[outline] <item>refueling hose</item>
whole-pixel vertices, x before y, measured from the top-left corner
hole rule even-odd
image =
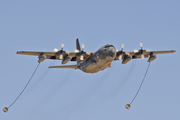
[[[142,81],[136,94],[130,103],[131,104],[127,104],[125,105],[126,109],[130,109],[131,107],[131,105],[135,99],[139,92],[141,88],[146,76],[149,69],[150,63],[151,62],[149,62],[146,72]]]
[[[4,112],[8,112],[9,108],[15,103],[22,94],[30,82],[36,72],[37,68],[38,68],[40,64],[39,62],[35,70],[29,80],[24,88],[18,96],[12,103],[12,104],[9,105],[9,107],[4,107],[3,110]]]

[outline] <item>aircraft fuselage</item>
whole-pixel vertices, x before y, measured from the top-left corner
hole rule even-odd
[[[109,44],[107,45],[106,45],[102,47],[94,53],[93,54],[92,56],[87,59],[86,59],[83,61],[78,62],[77,67],[78,65],[78,68],[84,72],[89,73],[96,73],[109,67],[112,67],[110,66],[112,61],[115,59],[116,55],[116,50],[114,46]]]

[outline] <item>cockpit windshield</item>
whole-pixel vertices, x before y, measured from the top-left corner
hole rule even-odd
[[[107,44],[105,47],[105,48],[114,47],[112,44]]]

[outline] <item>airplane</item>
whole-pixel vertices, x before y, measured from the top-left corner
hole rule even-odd
[[[151,62],[157,58],[157,54],[163,54],[172,53],[176,52],[176,50],[156,51],[150,51],[149,49],[145,50],[143,48],[143,43],[140,43],[141,50],[135,50],[132,52],[124,52],[123,50],[125,45],[123,44],[122,43],[122,48],[121,50],[117,50],[112,44],[108,44],[103,46],[98,50],[95,52],[85,52],[84,49],[85,45],[83,43],[82,45],[82,49],[81,49],[79,41],[79,39],[76,39],[76,47],[75,52],[71,52],[65,51],[63,50],[64,46],[64,44],[61,45],[62,49],[60,50],[59,50],[56,48],[54,48],[54,52],[46,52],[26,51],[17,51],[17,54],[28,55],[33,55],[38,56],[39,60],[37,61],[40,63],[44,61],[46,59],[51,59],[62,60],[62,64],[65,64],[69,62],[70,61],[77,61],[77,64],[75,65],[54,66],[52,66],[48,67],[51,68],[69,68],[78,69],[86,73],[96,73],[105,69],[111,67],[111,65],[112,61],[117,60],[122,60],[122,64],[125,64],[129,62],[130,60],[140,58],[144,59],[149,57],[148,62]]]

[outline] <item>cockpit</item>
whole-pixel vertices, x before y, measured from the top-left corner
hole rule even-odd
[[[106,44],[104,48],[115,47],[111,44],[107,44],[107,46]]]

